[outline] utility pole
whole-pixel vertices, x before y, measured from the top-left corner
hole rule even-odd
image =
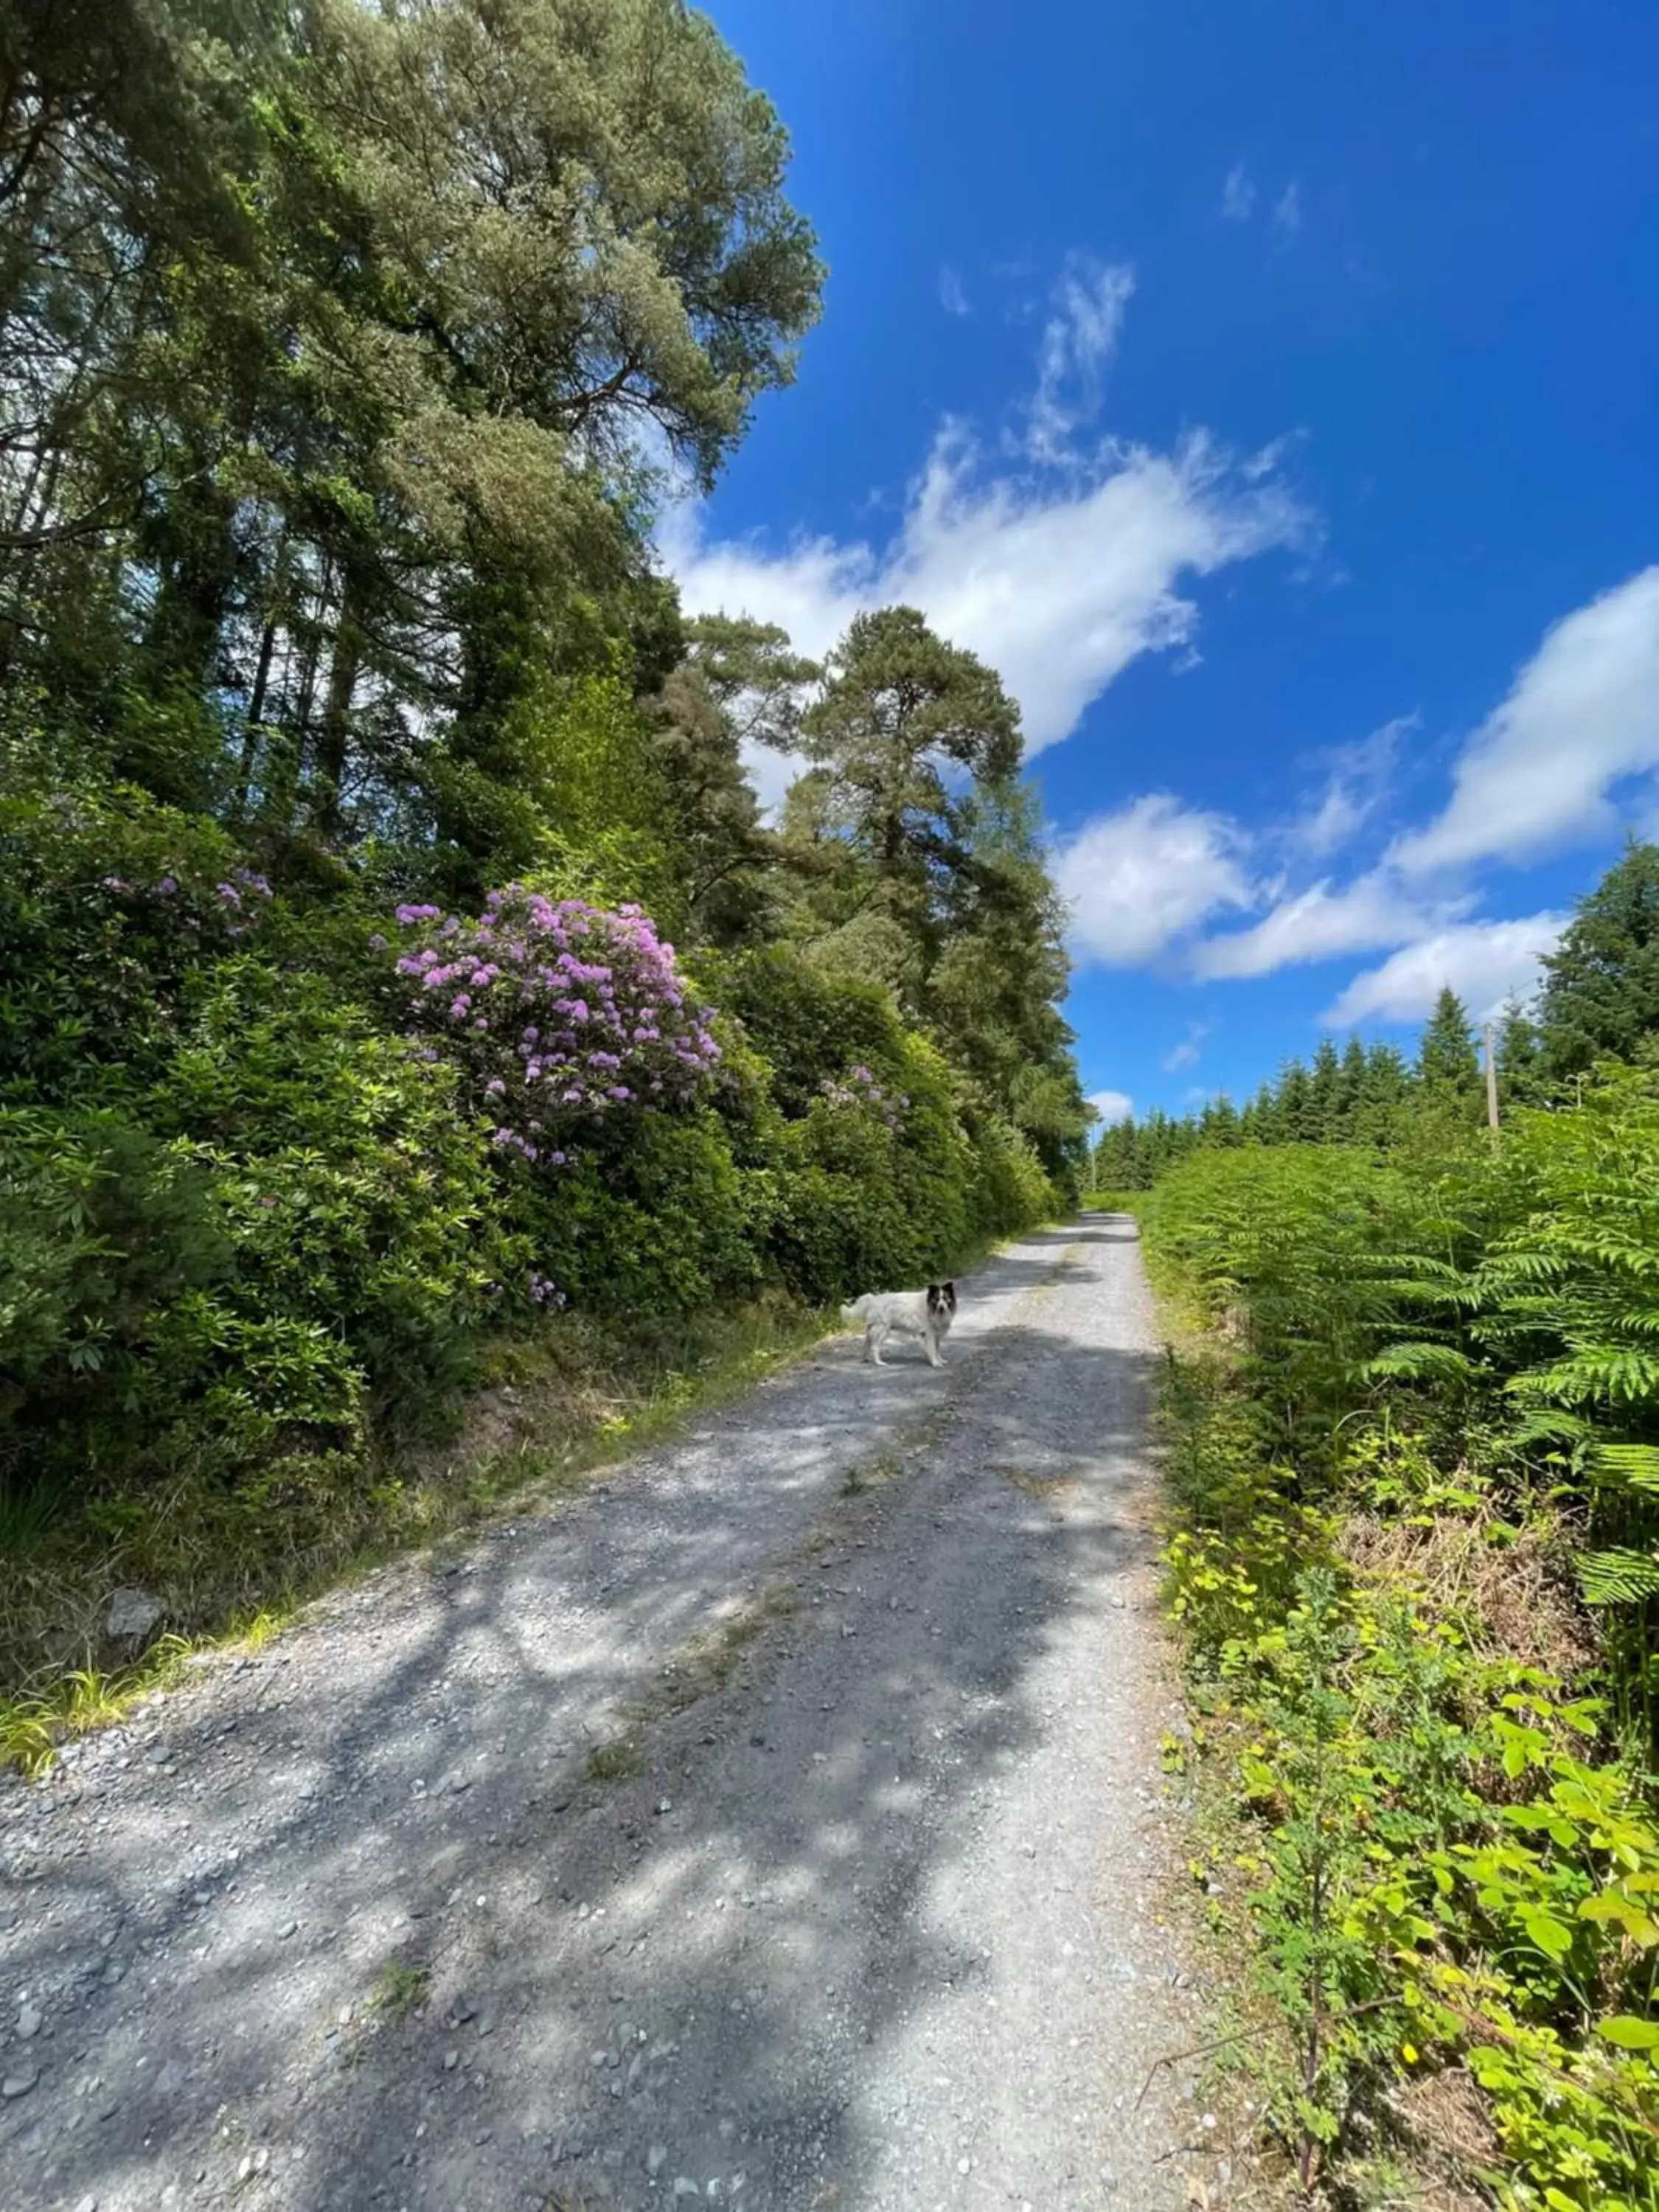
[[[1493,1026],[1489,1023],[1484,1025],[1483,1038],[1488,1124],[1492,1135],[1493,1144],[1497,1143],[1499,1121]]]

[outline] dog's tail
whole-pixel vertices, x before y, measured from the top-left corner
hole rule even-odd
[[[855,1300],[842,1304],[841,1310],[842,1320],[849,1322],[865,1319],[868,1304],[868,1293]]]

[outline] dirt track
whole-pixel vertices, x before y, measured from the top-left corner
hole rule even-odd
[[[1131,1224],[1099,1216],[1018,1246],[968,1282],[941,1374],[907,1346],[878,1373],[843,1338],[564,1506],[521,1516],[450,1559],[404,1562],[323,1605],[253,1659],[213,1667],[125,1728],[91,1741],[43,1786],[0,1785],[0,2204],[9,2212],[140,2212],[196,2204],[488,2212],[715,2201],[758,2212],[924,2212],[934,2206],[1178,2208],[1203,2118],[1167,2068],[1133,2111],[1154,2061],[1203,2040],[1203,2022],[1158,1901],[1179,1830],[1163,1802],[1157,1747],[1176,1709],[1152,1601],[1146,1422],[1156,1340]]]

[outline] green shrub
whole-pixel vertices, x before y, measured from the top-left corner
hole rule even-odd
[[[695,1311],[743,1296],[759,1285],[772,1201],[770,1180],[763,1170],[738,1167],[726,1127],[712,1109],[680,1115],[644,1114],[597,1133],[556,1179],[540,1178],[526,1165],[513,1172],[507,1201],[537,1268],[580,1306],[639,1317]]]
[[[89,1097],[106,1102],[112,1086],[129,1096],[161,1075],[176,1037],[182,995],[190,980],[267,929],[270,890],[227,833],[203,817],[177,811],[133,789],[56,781],[29,749],[0,744],[0,1096],[26,1105]]]

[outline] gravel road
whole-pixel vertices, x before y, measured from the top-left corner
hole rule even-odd
[[[1206,2119],[1170,2057],[1204,2040],[1203,2008],[1159,1904],[1182,1839],[1159,1774],[1158,1741],[1179,1711],[1155,1614],[1146,1425],[1156,1339],[1132,1223],[1094,1215],[1009,1249],[969,1280],[941,1373],[907,1344],[878,1372],[842,1337],[567,1502],[522,1515],[450,1555],[405,1559],[321,1603],[254,1656],[216,1659],[122,1728],[88,1740],[41,1785],[0,1784],[0,2204],[9,2212],[132,2212],[222,2203],[287,2211],[568,2212],[701,2201],[766,2212],[1185,2207]]]

